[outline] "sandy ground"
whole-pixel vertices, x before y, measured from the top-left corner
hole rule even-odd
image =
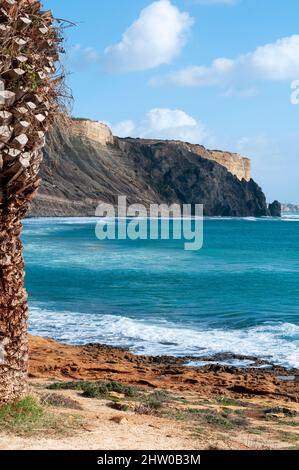
[[[231,430],[220,429],[209,425],[199,427],[192,422],[182,422],[164,417],[143,415],[137,414],[131,411],[125,412],[114,410],[107,406],[108,400],[83,398],[77,391],[58,391],[61,395],[74,399],[83,409],[72,413],[84,418],[84,422],[68,436],[54,435],[42,432],[36,437],[20,437],[11,435],[0,434],[0,450],[7,450],[199,450],[206,449],[249,450],[290,449],[299,447],[299,419],[296,417],[297,427],[292,429],[283,424],[276,425],[271,422],[262,423],[253,415],[248,428],[241,427]],[[260,405],[264,406],[271,404],[252,399],[247,405],[248,409],[255,409]],[[62,415],[70,412],[70,410],[60,409],[53,411]],[[292,405],[290,409],[294,410],[299,414],[299,405]],[[210,404],[209,409],[219,410],[219,405]],[[44,393],[39,387],[38,394]],[[283,406],[283,402],[276,404]],[[190,395],[184,398],[191,399]],[[192,399],[198,399],[195,395]]]
[[[299,371],[291,371],[296,377],[290,381],[280,380],[278,376],[290,373],[282,369],[264,370],[242,370],[219,366],[207,366],[203,368],[184,367],[177,359],[169,357],[155,358],[134,355],[122,350],[98,345],[77,347],[60,344],[48,339],[30,337],[30,393],[42,397],[54,394],[60,399],[74,400],[80,409],[76,410],[70,406],[50,405],[49,411],[65,423],[68,416],[77,417],[77,425],[65,432],[54,429],[34,429],[34,433],[20,435],[0,433],[0,450],[9,450],[181,450],[226,449],[240,450],[299,449],[299,385],[296,376]],[[113,394],[117,401],[127,407],[119,411],[110,407],[113,397],[87,398],[82,396],[82,390],[48,390],[49,383],[79,380],[113,382],[132,387],[138,391],[138,398],[129,398],[125,393]],[[159,390],[166,390],[171,398],[158,409],[145,414],[139,408],[143,406],[147,397]]]
[[[129,412],[125,413],[117,411],[107,407],[107,401],[81,398],[74,392],[59,392],[76,399],[81,405],[84,412],[79,412],[80,416],[84,416],[87,422],[82,429],[70,437],[49,437],[29,438],[0,435],[0,450],[50,450],[54,449],[73,450],[132,450],[171,449],[175,450],[186,449],[196,449],[196,442],[192,438],[187,427],[179,425],[174,421],[161,418],[143,415],[138,415]]]

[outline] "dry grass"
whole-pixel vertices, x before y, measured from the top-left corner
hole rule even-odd
[[[0,432],[26,437],[30,436],[39,435],[46,433],[52,435],[65,435],[73,433],[80,423],[80,417],[69,414],[60,415],[53,412],[46,406],[35,396],[28,396],[20,400],[9,404],[3,405],[0,409]]]
[[[165,390],[150,390],[143,388],[133,387],[113,381],[109,382],[72,381],[38,385],[35,389],[40,398],[28,397],[14,404],[0,408],[0,431],[5,436],[35,436],[52,439],[51,447],[56,440],[58,446],[65,436],[70,436],[71,441],[81,445],[81,437],[90,432],[99,433],[100,439],[105,441],[107,432],[113,434],[117,440],[123,437],[123,430],[118,430],[113,423],[117,422],[121,428],[125,426],[128,433],[135,433],[137,425],[144,426],[148,423],[149,428],[143,429],[145,439],[149,429],[160,429],[164,425],[166,438],[174,433],[173,429],[180,429],[180,438],[190,440],[190,448],[194,448],[245,449],[297,449],[299,445],[299,435],[298,431],[299,421],[298,408],[293,404],[287,407],[276,401],[273,407],[267,407],[268,403],[260,399],[255,400],[247,399],[240,401],[233,398],[216,396],[207,398],[189,394],[182,397]],[[70,414],[70,409],[79,410]],[[106,427],[104,432],[102,426]]]
[[[75,400],[69,397],[67,397],[57,393],[46,393],[48,394],[43,394],[41,397],[41,404],[59,408],[64,408],[78,410],[82,410],[82,408],[80,404]]]

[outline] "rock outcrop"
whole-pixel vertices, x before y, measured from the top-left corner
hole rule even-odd
[[[214,160],[221,158],[229,164],[229,153],[209,151],[203,147],[175,141],[163,141],[113,137],[108,127],[91,121],[80,121],[76,120],[70,135],[64,135],[57,129],[53,144],[45,150],[42,172],[42,187],[32,206],[31,216],[94,216],[97,204],[102,201],[116,205],[119,194],[127,196],[128,204],[141,203],[148,207],[152,203],[204,204],[204,214],[211,216],[264,216],[269,214],[265,197],[260,187],[249,177],[250,165],[244,160],[244,179],[237,166],[242,164],[242,157],[233,154],[231,162],[231,171]],[[238,172],[238,177],[233,174]]]
[[[189,151],[198,155],[201,157],[217,162],[223,166],[240,180],[244,179],[249,182],[251,178],[251,163],[250,159],[243,157],[236,153],[226,152],[218,150],[207,150],[204,146],[195,144],[186,143],[179,141],[170,141],[173,143],[188,150]],[[72,123],[72,132],[82,138],[90,139],[105,146],[114,144],[114,138],[111,130],[106,124],[99,122],[85,119],[75,118]],[[154,140],[148,140],[148,142],[154,143],[159,142]]]
[[[214,161],[225,167],[226,169],[240,180],[244,179],[249,182],[251,178],[251,162],[249,158],[243,157],[236,153],[226,152],[218,150],[207,150],[204,146],[180,142],[176,141],[175,143],[180,146],[183,146],[191,152],[196,154],[203,158]]]
[[[276,200],[271,204],[269,204],[269,210],[270,216],[275,217],[281,217],[282,210],[282,206],[280,202]]]
[[[76,346],[61,344],[53,340],[39,337],[30,337],[30,376],[35,379],[42,379],[48,381],[52,379],[67,380],[93,380],[108,381],[112,380],[131,385],[147,387],[151,389],[167,388],[181,393],[186,391],[203,396],[223,395],[238,398],[246,397],[284,401],[291,403],[298,403],[299,381],[295,380],[277,380],[278,376],[298,375],[298,370],[288,370],[278,366],[267,368],[259,368],[264,362],[256,360],[257,368],[247,369],[238,369],[234,367],[211,363],[203,367],[195,367],[185,366],[184,363],[199,359],[190,357],[178,358],[167,356],[157,357],[134,355],[128,351],[99,344]],[[225,359],[225,354],[222,360],[220,356],[204,358],[208,361],[220,361]],[[241,355],[235,359],[243,359]],[[249,358],[254,362],[255,358]]]
[[[211,154],[211,159],[226,167],[228,170],[240,180],[244,179],[249,182],[251,178],[251,162],[249,158],[243,157],[236,153],[226,152],[221,151],[217,150],[214,150],[210,152]]]
[[[105,146],[109,145],[113,145],[114,141],[113,135],[111,130],[106,124],[99,122],[90,120],[82,119],[77,118],[72,120],[72,133],[84,139],[84,138],[92,140],[101,144]]]

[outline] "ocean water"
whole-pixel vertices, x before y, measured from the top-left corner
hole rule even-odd
[[[246,219],[208,218],[204,220],[204,245],[201,251],[184,251],[182,240],[132,241],[100,241],[95,237],[95,219],[29,219],[24,222],[23,238],[25,249],[26,281],[30,302],[30,333],[51,337],[61,341],[79,344],[94,342],[126,347],[139,354],[168,354],[180,356],[189,355],[200,357],[226,352],[263,358],[288,367],[299,367],[299,215],[287,215],[280,219]]]

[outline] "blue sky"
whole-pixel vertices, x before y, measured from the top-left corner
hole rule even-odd
[[[291,103],[291,84],[299,78],[299,2],[295,0],[148,0],[44,0],[44,7],[53,9],[55,17],[73,20],[78,26],[66,30],[66,67],[69,73],[68,82],[75,97],[73,115],[109,122],[116,134],[149,137],[182,139],[210,147],[242,153],[252,159],[253,176],[263,188],[269,201],[277,198],[282,201],[299,202],[299,106]],[[293,102],[299,97],[295,91]]]

